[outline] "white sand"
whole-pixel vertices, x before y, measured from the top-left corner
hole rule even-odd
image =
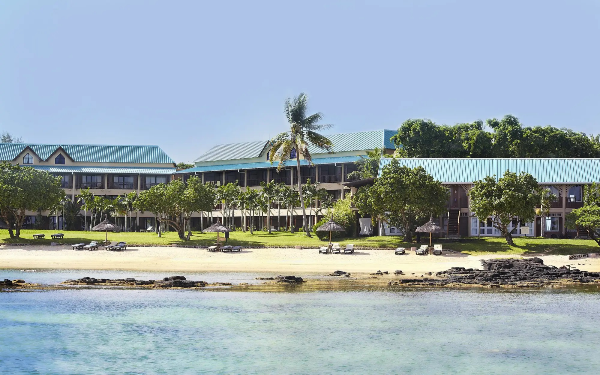
[[[480,259],[511,257],[502,255],[466,256],[462,255],[426,256],[418,256],[413,253],[406,255],[394,255],[394,250],[356,250],[354,254],[319,254],[317,249],[248,249],[238,253],[212,253],[205,249],[166,247],[135,247],[123,252],[114,252],[102,250],[94,251],[77,251],[67,247],[54,246],[38,247],[28,246],[19,248],[12,246],[1,246],[0,251],[0,269],[87,269],[110,270],[166,271],[251,272],[269,272],[294,274],[327,273],[337,270],[355,273],[370,273],[378,270],[392,272],[400,269],[407,275],[442,271],[456,266],[480,269]],[[600,272],[600,258],[569,260],[567,256],[542,256],[545,264],[554,266],[571,265],[583,270]]]

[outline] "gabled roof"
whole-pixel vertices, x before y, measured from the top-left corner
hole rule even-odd
[[[167,163],[175,163],[160,147],[152,145],[77,145],[55,144],[56,145],[42,144],[4,143],[0,143],[0,160],[13,160],[24,150],[28,147],[42,160],[47,160],[54,152],[60,148],[75,162],[121,163],[156,163],[160,164]]]
[[[470,184],[486,177],[495,175],[497,180],[508,170],[515,173],[526,172],[532,175],[541,184],[556,184],[560,183],[587,184],[594,182],[600,182],[600,159],[582,159],[534,158],[479,159],[473,158],[450,159],[432,158],[399,158],[399,164],[412,168],[421,166],[435,179],[444,183],[461,183]],[[382,159],[380,163],[380,173],[384,166],[390,163],[391,159]]]
[[[267,144],[267,141],[258,141],[254,142],[250,142],[225,144],[215,146],[195,160],[195,162],[209,161],[228,160],[254,158],[259,157],[261,153]]]
[[[377,130],[361,132],[325,135],[332,141],[333,145],[332,152],[341,152],[371,150],[376,148],[385,149],[395,149],[394,145],[389,139],[398,132],[391,130]],[[264,141],[224,144],[215,146],[195,160],[195,162],[200,162],[250,159],[260,157],[267,146],[268,146],[269,140]],[[309,147],[310,154],[326,153],[325,150],[314,147]]]

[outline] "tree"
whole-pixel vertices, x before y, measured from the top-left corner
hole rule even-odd
[[[186,162],[179,162],[181,163],[177,163],[176,166],[177,170],[182,170],[189,169],[194,167],[194,164],[184,163]]]
[[[335,202],[332,207],[329,208],[321,220],[314,225],[313,230],[321,240],[328,239],[329,237],[329,232],[317,232],[316,229],[323,224],[332,219],[333,221],[342,226],[347,230],[344,232],[332,232],[332,238],[351,237],[355,232],[356,221],[355,218],[355,212],[352,206],[352,199],[350,195]]]
[[[77,198],[77,201],[81,206],[84,210],[84,230],[88,231],[87,220],[87,211],[92,211],[94,208],[94,196],[88,187],[87,189],[82,189],[80,193]]]
[[[242,193],[242,199],[245,209],[249,211],[250,219],[250,233],[253,234],[254,228],[254,220],[255,212],[260,209],[261,202],[260,195],[259,191],[254,189],[249,189]]]
[[[417,226],[433,216],[439,216],[445,210],[448,199],[448,191],[440,182],[435,180],[422,167],[410,168],[401,165],[394,159],[382,169],[381,175],[371,187],[365,186],[359,188],[353,202],[361,214],[369,214],[383,220],[392,225],[403,229],[406,241],[411,243],[413,234]]]
[[[263,196],[263,200],[266,202],[267,206],[266,210],[267,214],[267,223],[268,233],[271,234],[271,205],[274,199],[275,201],[279,194],[279,186],[273,179],[267,183],[261,181],[260,185],[262,186],[261,193]]]
[[[367,151],[367,157],[361,155],[359,160],[355,162],[356,170],[348,174],[348,180],[357,180],[364,179],[373,178],[377,177],[379,170],[380,161],[383,156],[383,149],[376,148],[371,151]]]
[[[223,226],[233,226],[233,215],[230,213],[235,205],[237,200],[240,193],[240,188],[237,183],[229,183],[218,187],[216,193],[216,199],[221,205],[222,210]]]
[[[55,208],[63,199],[65,195],[61,187],[60,178],[53,176],[46,172],[27,167],[14,166],[4,161],[0,166],[0,215],[8,226],[9,234],[11,238],[19,238],[20,234],[20,230],[26,217],[26,211],[32,211],[49,210]]]
[[[66,230],[75,230],[79,229],[75,227],[76,219],[80,216],[81,206],[78,201],[72,201],[69,199],[64,199],[62,203],[63,216],[64,224]]]
[[[312,158],[308,147],[312,145],[329,152],[332,148],[332,142],[326,137],[316,132],[329,128],[333,125],[325,124],[319,124],[323,116],[320,112],[306,116],[307,106],[307,97],[303,92],[292,100],[288,98],[285,103],[285,114],[291,130],[281,133],[271,140],[272,147],[269,155],[269,159],[271,163],[276,160],[280,161],[277,168],[278,172],[285,166],[285,162],[291,158],[295,158],[297,163],[297,173],[298,189],[303,215],[303,229],[307,236],[311,237],[309,226],[307,225],[305,205],[301,187],[300,155],[312,165]]]
[[[496,181],[496,176],[488,177],[474,183],[474,187],[469,192],[471,209],[481,222],[491,217],[492,225],[500,231],[510,246],[514,246],[512,233],[517,227],[517,222],[526,223],[532,222],[536,214],[535,210],[537,206],[549,207],[550,201],[555,198],[548,190],[539,186],[537,180],[530,174],[522,172],[518,175],[507,170],[503,177]]]
[[[21,137],[13,137],[10,133],[6,132],[3,132],[0,137],[0,143],[22,143],[23,141]]]
[[[193,176],[188,179],[187,184],[180,180],[173,180],[166,184],[162,183],[154,186],[148,190],[141,192],[133,204],[135,208],[141,211],[148,211],[153,213],[161,223],[166,223],[173,227],[178,233],[179,239],[186,240],[185,231],[186,225],[193,212],[204,211],[211,210],[214,205],[214,189],[201,183],[200,178]]]
[[[582,228],[587,231],[590,237],[600,246],[600,183],[594,183],[588,186],[587,185],[584,192],[583,207],[576,209],[567,215],[567,227],[573,229]]]

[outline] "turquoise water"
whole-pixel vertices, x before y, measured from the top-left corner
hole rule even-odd
[[[533,374],[598,373],[600,358],[595,354],[600,348],[600,293],[577,293],[565,291],[511,292],[450,291],[270,293],[247,293],[212,291],[140,290],[81,290],[72,290],[0,293],[0,372],[10,374],[160,374],[164,373],[191,374],[271,374],[389,373],[438,374]],[[36,277],[63,280],[66,273],[39,273]]]

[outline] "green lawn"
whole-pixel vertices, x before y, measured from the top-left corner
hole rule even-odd
[[[514,238],[515,247],[508,246],[503,238],[466,238],[459,241],[449,242],[435,239],[434,243],[442,243],[445,249],[450,249],[472,255],[492,253],[522,255],[535,254],[564,255],[580,253],[600,252],[600,248],[593,240],[548,239],[542,238]],[[253,235],[248,232],[231,232],[228,244],[250,247],[288,247],[301,246],[305,248],[316,248],[325,245],[328,241],[321,241],[315,236],[309,238],[301,233],[275,232],[270,235],[266,232],[256,231]],[[175,232],[164,233],[160,238],[154,233],[125,232],[117,233],[108,232],[108,241],[124,241],[133,246],[166,246],[173,245],[208,246],[214,244],[217,233],[208,233],[194,232],[190,241],[180,241]],[[378,248],[391,248],[417,246],[401,242],[401,237],[387,236],[379,237],[371,237],[351,238],[335,241],[343,245],[353,243],[355,247]],[[20,239],[10,239],[7,230],[0,230],[0,243],[7,244],[41,244],[48,245],[53,241],[50,236],[58,231],[52,230],[22,230]],[[65,234],[64,240],[53,240],[61,244],[88,243],[92,240],[104,240],[105,232],[59,231]],[[46,239],[34,240],[32,234],[45,233]]]

